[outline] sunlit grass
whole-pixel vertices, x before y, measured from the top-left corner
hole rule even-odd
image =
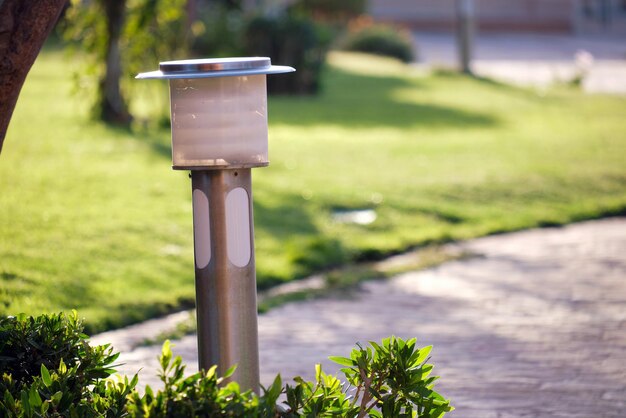
[[[415,246],[537,226],[552,225],[620,213],[626,208],[626,99],[585,95],[578,91],[561,87],[543,93],[445,73],[426,75],[393,61],[353,54],[333,54],[321,96],[270,99],[270,167],[254,170],[255,224],[259,286],[265,287],[335,264],[381,256]],[[77,308],[93,331],[117,326],[192,304],[194,296],[190,188],[187,173],[170,170],[169,133],[166,129],[137,129],[132,133],[105,127],[87,120],[87,98],[70,94],[72,64],[62,52],[47,51],[38,60],[23,90],[0,160],[0,311],[5,314],[41,312]],[[332,221],[333,210],[374,209],[378,218],[370,225],[342,224]]]

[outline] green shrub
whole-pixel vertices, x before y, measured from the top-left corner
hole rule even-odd
[[[440,417],[455,408],[450,406],[450,402],[433,390],[434,383],[438,376],[431,376],[433,365],[427,363],[432,346],[416,348],[416,339],[405,340],[396,337],[384,338],[380,345],[374,342],[365,348],[358,344],[358,348],[353,349],[350,358],[338,357],[329,357],[333,361],[348,367],[341,369],[350,385],[356,388],[356,393],[352,399],[353,404],[359,401],[358,413],[367,412],[373,417]]]
[[[411,62],[415,60],[414,45],[410,32],[393,26],[371,22],[368,18],[362,18],[351,24],[347,33],[343,39],[339,42],[339,47],[345,50],[369,53],[396,58],[404,62]]]
[[[143,395],[136,390],[137,378],[108,378],[113,371],[111,364],[117,357],[108,346],[90,347],[75,312],[71,315],[43,315],[37,318],[23,316],[2,318],[0,322],[0,375],[0,416],[10,418],[51,417],[163,418],[222,417],[242,418],[359,417],[441,417],[453,409],[448,401],[432,389],[436,376],[430,376],[433,366],[426,363],[431,347],[416,348],[414,339],[406,341],[396,337],[386,338],[379,344],[372,342],[367,347],[357,346],[348,357],[330,357],[344,367],[342,371],[349,385],[334,376],[325,374],[317,364],[315,382],[308,382],[299,377],[293,378],[294,384],[283,385],[280,374],[260,396],[250,391],[241,391],[236,382],[225,382],[235,369],[227,370],[224,377],[218,377],[215,367],[187,376],[181,358],[173,356],[169,341],[164,343],[160,360],[160,377],[165,387],[155,393],[148,385]],[[280,396],[284,395],[282,403],[278,404]]]
[[[164,385],[163,389],[155,392],[148,386],[143,397],[137,391],[133,392],[129,398],[128,411],[130,417],[149,417],[153,418],[178,417],[240,417],[273,416],[269,414],[261,415],[259,413],[263,406],[256,395],[249,391],[241,392],[237,383],[233,382],[223,384],[224,377],[218,377],[215,366],[205,372],[198,372],[189,376],[184,376],[185,367],[180,356],[173,357],[168,340],[163,345],[162,353],[159,359],[161,368],[160,377]],[[233,370],[225,372],[225,378],[230,376]]]
[[[250,21],[245,32],[245,49],[247,54],[254,56],[269,56],[273,63],[295,67],[297,71],[293,73],[284,74],[279,77],[268,77],[268,92],[275,94],[313,94],[318,92],[320,87],[320,78],[327,50],[331,40],[330,34],[321,26],[306,18],[285,15],[277,17],[256,17]]]
[[[104,379],[116,371],[111,366],[119,354],[114,354],[109,346],[89,346],[77,313],[70,314],[44,315],[34,318],[23,315],[0,318],[0,417],[30,417],[35,416],[58,417],[122,417],[125,409],[126,399],[137,383],[136,378],[129,382],[126,378],[116,382]]]
[[[354,349],[349,357],[331,357],[330,359],[344,366],[342,370],[350,386],[346,385],[337,377],[325,374],[317,364],[315,382],[308,382],[299,377],[294,378],[295,385],[283,385],[279,374],[269,388],[264,388],[262,396],[257,396],[250,391],[242,392],[237,383],[233,382],[223,385],[223,379],[217,376],[215,366],[205,373],[199,372],[188,377],[184,376],[184,366],[180,357],[173,358],[169,342],[165,342],[160,358],[161,374],[164,389],[155,393],[147,386],[144,397],[135,392],[130,395],[128,408],[129,416],[138,417],[148,416],[158,418],[183,417],[256,417],[261,418],[282,417],[287,418],[340,416],[346,418],[365,417],[441,417],[453,409],[448,401],[432,389],[437,376],[430,376],[433,366],[426,363],[431,347],[415,348],[416,339],[407,340],[391,337],[382,340],[381,345],[373,342],[366,348],[359,345]],[[285,397],[281,405],[276,404],[283,393]],[[348,392],[352,389],[356,390],[354,397]],[[226,376],[230,375],[233,370],[228,370]]]
[[[246,21],[244,13],[240,10],[236,8],[229,7],[229,5],[221,2],[200,2],[197,6],[197,14],[196,19],[191,25],[191,49],[193,56],[200,58],[211,57],[217,57],[238,56],[243,54],[243,34],[245,29]]]

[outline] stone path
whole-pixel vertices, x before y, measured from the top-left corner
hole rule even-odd
[[[557,228],[532,230],[483,238],[460,244],[463,249],[477,255],[469,259],[446,263],[436,268],[403,274],[390,280],[367,282],[349,298],[334,297],[282,306],[259,317],[262,381],[268,384],[279,371],[285,379],[298,375],[312,379],[314,363],[322,363],[326,371],[335,373],[336,367],[325,358],[329,355],[347,355],[356,341],[379,340],[387,336],[417,337],[420,345],[434,344],[432,356],[436,373],[441,376],[438,386],[441,393],[451,398],[457,410],[449,416],[462,418],[547,417],[626,417],[626,218],[613,218]],[[142,380],[155,374],[158,347],[144,347],[123,353],[124,372],[134,372],[143,366]],[[195,336],[190,336],[176,342],[175,350],[193,368],[196,361]],[[104,334],[95,339],[100,342],[113,336]]]
[[[477,34],[474,42],[473,67],[476,74],[513,84],[543,88],[555,82],[568,82],[577,76],[583,74],[582,86],[585,91],[592,93],[626,94],[626,37],[616,35],[592,36],[558,34],[492,33]],[[429,67],[456,67],[458,63],[455,37],[452,33],[414,33],[420,63]]]

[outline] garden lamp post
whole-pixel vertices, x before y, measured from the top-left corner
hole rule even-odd
[[[271,65],[270,58],[260,57],[207,59],[160,62],[160,70],[138,74],[138,79],[169,79],[170,93],[173,169],[191,171],[192,187],[196,294],[199,369],[206,370],[217,364],[220,374],[236,363],[237,368],[232,378],[244,389],[251,389],[258,392],[259,378],[256,284],[252,208],[251,168],[268,166],[268,148],[266,75],[296,71],[290,67]]]

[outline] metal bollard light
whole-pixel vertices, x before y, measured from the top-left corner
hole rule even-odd
[[[252,208],[251,168],[268,166],[268,151],[266,75],[296,71],[291,67],[271,65],[270,59],[262,57],[188,60],[160,62],[160,70],[138,74],[137,79],[168,79],[170,83],[170,97],[172,136],[172,158],[174,170],[191,170],[192,188],[199,368],[203,371],[217,364],[219,374],[236,364],[237,368],[230,380],[237,381],[243,389],[259,390],[259,375],[256,286]]]

